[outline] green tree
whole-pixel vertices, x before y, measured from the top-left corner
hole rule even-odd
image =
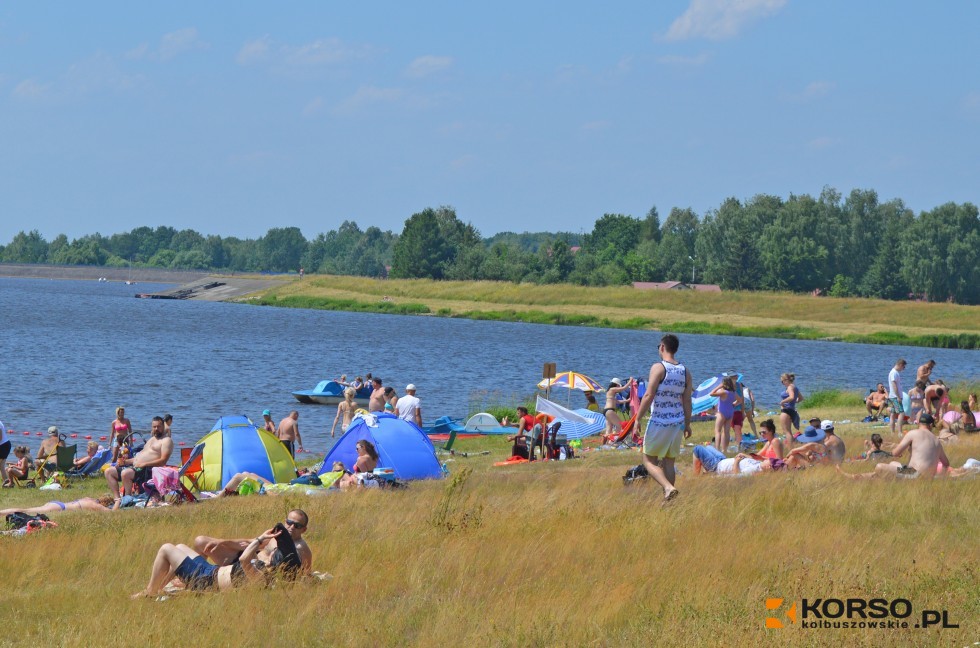
[[[47,260],[48,244],[36,228],[28,233],[20,231],[4,249],[3,261],[11,263],[43,263]]]
[[[898,199],[878,206],[878,221],[870,225],[877,231],[876,250],[868,268],[863,274],[858,284],[858,293],[864,296],[895,300],[907,298],[910,290],[901,270],[902,262],[900,248],[902,239],[907,236],[914,222],[914,214]]]
[[[285,228],[272,228],[259,240],[260,266],[264,269],[276,272],[283,272],[298,271],[302,257],[306,251],[307,242],[298,227],[287,227]]]
[[[828,287],[827,271],[829,254],[827,249],[817,238],[818,203],[811,196],[790,196],[779,212],[774,222],[765,228],[762,235],[762,246],[760,254],[765,272],[762,280],[764,287],[777,290],[806,291]]]
[[[656,275],[668,281],[690,281],[692,265],[691,257],[696,254],[695,245],[700,222],[691,208],[673,208],[662,228],[661,241],[657,248],[657,257],[654,263]],[[699,260],[699,265],[703,265],[703,260]]]
[[[977,207],[970,203],[961,204],[947,203],[930,211],[922,213],[909,229],[900,246],[902,257],[901,273],[914,293],[924,293],[930,301],[952,300],[959,303],[978,303],[980,272],[980,224]]]
[[[451,207],[441,207],[437,209],[428,208],[406,220],[404,228],[393,248],[392,259],[392,276],[398,278],[427,278],[440,279],[444,278],[449,267],[463,249],[482,244],[479,234],[473,226],[460,221]]]

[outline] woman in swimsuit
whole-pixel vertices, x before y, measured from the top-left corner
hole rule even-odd
[[[795,428],[798,432],[800,428],[800,418],[795,405],[802,400],[802,396],[795,384],[795,374],[785,373],[781,375],[780,380],[784,387],[784,391],[780,394],[780,426],[784,435],[789,439],[793,439],[791,427]]]
[[[776,427],[772,419],[766,419],[760,423],[760,434],[765,441],[765,443],[762,448],[757,454],[768,459],[784,459],[784,447],[781,439],[776,434]]]
[[[0,423],[0,484],[5,483],[8,478],[6,466],[6,462],[10,452],[12,445],[5,426],[1,421]]]
[[[924,404],[926,383],[920,380],[915,382],[913,389],[909,390],[910,407],[909,417],[912,424],[917,424],[919,415],[925,408]]]
[[[606,399],[604,408],[602,413],[606,421],[605,435],[607,439],[615,439],[620,435],[622,428],[622,422],[618,414],[618,401],[616,397],[618,394],[629,389],[634,382],[631,377],[625,385],[621,385],[619,381],[615,379],[609,383],[606,393]]]
[[[343,392],[344,400],[338,404],[338,409],[330,433],[332,439],[335,435],[335,429],[339,418],[343,415],[342,433],[350,426],[356,407],[354,399],[357,391],[352,387],[346,387]]]
[[[28,508],[12,508],[0,510],[0,517],[16,513],[22,513],[33,515],[59,512],[69,510],[82,510],[107,512],[119,507],[114,505],[115,501],[110,494],[97,499],[88,497],[68,502],[52,501],[40,506]]]
[[[744,402],[743,397],[736,390],[735,380],[734,376],[726,376],[721,385],[711,392],[711,396],[718,398],[715,426],[715,447],[723,453],[727,451],[730,440],[730,428],[736,407]]]
[[[373,472],[378,464],[378,454],[373,444],[369,441],[363,439],[358,441],[355,446],[358,456],[352,469],[352,474],[346,476],[340,480],[338,487],[343,488],[357,483],[357,473],[364,473]]]
[[[114,447],[112,461],[115,462],[118,457],[120,446],[127,437],[132,434],[132,427],[129,419],[125,417],[125,408],[121,406],[116,408],[116,417],[110,425],[110,439],[112,439]]]

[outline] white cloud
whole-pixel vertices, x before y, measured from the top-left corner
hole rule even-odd
[[[303,116],[310,117],[322,111],[324,104],[322,98],[316,97],[305,106],[302,111]]]
[[[453,64],[453,58],[446,56],[425,55],[417,58],[411,62],[405,71],[404,76],[411,78],[422,78],[447,69]]]
[[[33,79],[25,79],[14,87],[11,94],[17,98],[26,99],[35,99],[43,97],[47,94],[50,88],[50,84],[43,84],[38,82]]]
[[[807,148],[816,151],[828,149],[836,144],[836,140],[826,136],[822,136],[810,140],[807,144]]]
[[[124,54],[125,58],[135,60],[146,59],[160,61],[168,61],[185,52],[207,48],[208,44],[201,39],[196,28],[190,27],[163,34],[157,48],[153,48],[147,43],[142,43]]]
[[[380,103],[388,103],[396,101],[402,98],[404,94],[402,90],[395,88],[384,88],[373,86],[361,86],[354,94],[343,101],[336,107],[336,112],[344,114],[351,114],[368,105]]]
[[[701,66],[708,62],[712,57],[712,52],[705,51],[695,56],[665,55],[657,58],[656,61],[661,64],[678,66],[697,67]]]
[[[471,166],[477,162],[478,160],[477,156],[470,154],[464,154],[464,155],[451,161],[450,166],[455,170],[461,170]]]
[[[261,38],[245,43],[240,50],[236,58],[237,62],[241,65],[246,65],[268,59],[271,42],[268,36],[263,36]]]
[[[147,57],[150,51],[149,43],[143,43],[138,46],[128,51],[124,54],[124,58],[134,60],[138,60]]]
[[[244,66],[262,63],[269,64],[282,69],[313,69],[333,66],[345,62],[369,57],[374,49],[366,45],[352,45],[336,38],[319,39],[305,44],[297,45],[277,43],[267,36],[257,39],[245,43],[239,51],[236,59],[239,64]]]
[[[606,120],[596,120],[584,123],[580,127],[580,131],[587,133],[593,133],[607,130],[610,126],[610,122]]]
[[[746,26],[759,19],[775,14],[786,4],[787,0],[692,0],[687,10],[672,23],[665,36],[667,41],[679,41],[697,38],[705,38],[711,40],[722,40],[734,37]]]
[[[837,85],[833,82],[821,80],[811,82],[805,86],[803,90],[799,92],[784,95],[783,99],[787,101],[805,103],[828,95]]]
[[[185,28],[173,32],[167,33],[162,37],[158,53],[160,60],[169,60],[184,52],[193,50],[206,48],[207,44],[202,41],[199,37],[196,28]]]
[[[980,115],[980,92],[971,92],[964,97],[961,104],[965,113],[972,115]]]

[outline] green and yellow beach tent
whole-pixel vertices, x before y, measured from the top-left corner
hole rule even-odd
[[[235,474],[242,472],[252,472],[276,483],[287,483],[296,477],[296,467],[293,459],[286,448],[274,435],[257,427],[244,415],[220,417],[210,432],[195,445],[194,454],[200,454],[200,458],[195,458],[188,467],[183,478],[186,486],[203,491],[216,491],[222,489]]]

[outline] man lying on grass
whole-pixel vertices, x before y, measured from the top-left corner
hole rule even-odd
[[[144,590],[135,594],[131,598],[156,597],[175,576],[190,590],[226,590],[250,582],[264,581],[266,576],[277,571],[287,577],[310,573],[312,555],[307,543],[301,538],[308,525],[308,516],[303,510],[295,509],[289,512],[284,523],[279,523],[253,539],[229,540],[200,536],[195,541],[196,550],[182,544],[176,545],[168,543],[161,546],[154,561],[149,582]]]

